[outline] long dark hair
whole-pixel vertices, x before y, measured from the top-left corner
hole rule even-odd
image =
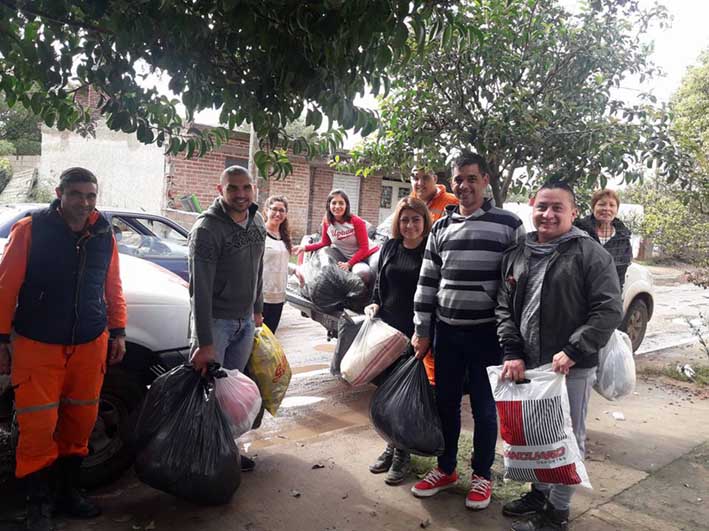
[[[282,223],[279,226],[279,234],[289,253],[292,251],[292,243],[287,214],[289,209],[287,198],[285,196],[273,195],[266,200],[265,207],[270,208],[274,203],[279,202],[283,204],[286,210],[286,216]]]
[[[329,194],[327,198],[326,205],[326,217],[329,225],[333,225],[336,221],[334,216],[330,210],[330,203],[333,198],[337,195],[341,196],[344,200],[346,204],[346,208],[345,212],[343,216],[343,220],[349,222],[351,219],[350,201],[348,196],[343,189],[333,189]]]

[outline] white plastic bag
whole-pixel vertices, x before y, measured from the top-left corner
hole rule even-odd
[[[367,318],[341,362],[341,376],[353,386],[363,385],[369,382],[400,357],[408,342],[408,338],[398,330],[390,326],[378,318],[371,319]]]
[[[541,368],[525,371],[526,382],[518,383],[500,378],[502,366],[487,367],[488,374],[499,417],[501,438],[503,439],[504,477],[515,481],[551,483],[583,486],[592,489],[573,430],[565,375],[551,371],[550,365]]]
[[[610,401],[618,400],[632,393],[636,383],[636,374],[631,339],[623,332],[616,329],[608,342],[599,352],[599,361],[594,388],[600,395]]]
[[[228,376],[215,379],[215,396],[232,429],[233,434],[236,439],[251,429],[254,422],[259,413],[262,401],[259,389],[255,382],[238,370],[232,370],[222,369]]]

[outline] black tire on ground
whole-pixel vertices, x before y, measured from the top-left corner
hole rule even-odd
[[[645,335],[649,318],[649,311],[645,301],[639,298],[635,298],[628,308],[620,327],[621,330],[627,333],[631,340],[633,352],[637,351],[643,340]]]
[[[137,417],[137,413],[147,390],[138,380],[137,376],[119,367],[110,367],[106,374],[101,394],[98,418],[89,442],[89,454],[83,462],[80,481],[84,488],[94,488],[114,481],[133,465],[135,457],[133,449],[128,445]]]

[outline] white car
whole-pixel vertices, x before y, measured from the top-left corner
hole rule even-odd
[[[122,363],[108,367],[102,390],[98,418],[89,443],[90,453],[83,463],[81,479],[84,486],[91,487],[107,483],[118,477],[133,464],[134,455],[126,441],[131,433],[135,416],[150,383],[158,376],[188,359],[188,332],[190,307],[187,283],[177,275],[151,262],[120,253],[121,278],[128,311],[128,324],[126,330],[127,353]],[[13,410],[9,392],[2,393],[3,387],[0,380],[0,431],[12,431]],[[0,463],[6,468],[14,463],[12,448],[0,447]],[[7,241],[0,238],[0,253]],[[6,474],[10,471],[0,469],[0,474]],[[9,387],[5,378],[5,391]]]

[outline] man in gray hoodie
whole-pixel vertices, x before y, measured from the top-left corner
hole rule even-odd
[[[598,361],[598,353],[621,321],[622,309],[619,284],[613,260],[609,253],[585,232],[573,226],[577,211],[573,190],[564,181],[547,182],[536,194],[533,213],[533,221],[537,231],[528,234],[525,241],[509,249],[502,259],[502,275],[496,311],[498,336],[502,347],[504,364],[501,376],[517,381],[523,380],[525,371],[551,362],[553,371],[565,373],[573,431],[582,455],[585,449],[587,407]],[[518,531],[554,531],[567,529],[570,503],[575,488],[566,485],[535,483],[529,493],[504,505],[503,514],[510,516],[531,517],[529,521],[515,523],[511,529]]]
[[[225,368],[244,371],[252,350],[255,328],[262,325],[263,317],[262,275],[266,233],[264,221],[255,203],[256,183],[248,170],[240,166],[230,166],[222,172],[217,189],[220,195],[205,213],[199,216],[189,235],[189,285],[192,315],[192,362],[197,370],[204,372],[210,362],[216,361]],[[253,462],[242,455],[242,470],[253,469]]]

